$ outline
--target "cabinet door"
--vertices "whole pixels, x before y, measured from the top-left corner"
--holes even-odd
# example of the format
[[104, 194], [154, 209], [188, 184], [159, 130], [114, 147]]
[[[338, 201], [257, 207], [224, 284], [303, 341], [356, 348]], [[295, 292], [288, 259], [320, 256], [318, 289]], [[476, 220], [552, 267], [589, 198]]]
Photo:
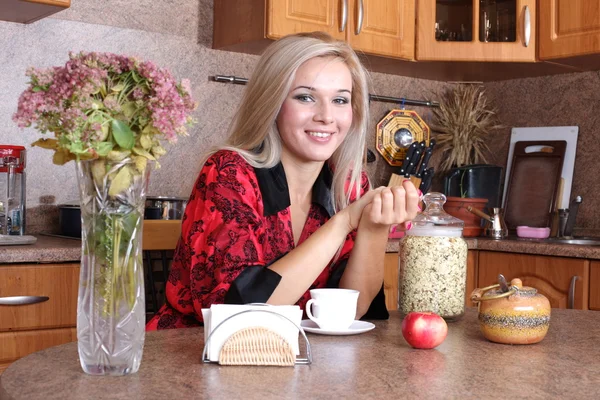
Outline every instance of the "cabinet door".
[[596, 0], [539, 0], [539, 57], [542, 61], [566, 57], [600, 53], [600, 8], [600, 2]]
[[600, 310], [600, 261], [591, 261], [590, 278], [590, 301], [589, 305], [590, 309], [596, 310]]
[[386, 306], [389, 311], [397, 309], [398, 305], [398, 252], [386, 253], [384, 261], [384, 290]]
[[[275, 40], [292, 33], [319, 31], [327, 32], [334, 37], [340, 40], [345, 40], [346, 35], [345, 31], [349, 26], [347, 22], [345, 27], [342, 26], [342, 16], [343, 6], [350, 0], [269, 0], [267, 3], [267, 26], [266, 37]], [[346, 20], [348, 22], [349, 12], [348, 7], [345, 8]], [[340, 30], [344, 27], [344, 31]]]
[[350, 2], [352, 19], [347, 34], [347, 40], [355, 50], [362, 52], [380, 56], [414, 60], [415, 24], [415, 0], [379, 0], [375, 1], [363, 0], [346, 0]]
[[506, 0], [502, 1], [484, 0], [418, 0], [417, 19], [417, 37], [416, 60], [451, 61], [491, 61], [514, 62], [536, 62], [536, 0]]
[[478, 287], [484, 287], [497, 283], [498, 274], [503, 274], [508, 281], [514, 278], [520, 278], [525, 286], [533, 287], [548, 298], [553, 308], [568, 308], [570, 296], [575, 309], [588, 309], [589, 271], [589, 261], [582, 259], [496, 252], [479, 251], [478, 270]]
[[22, 330], [49, 328], [72, 327], [76, 326], [77, 301], [80, 266], [77, 262], [73, 264], [25, 264], [0, 266], [0, 297], [25, 296], [41, 296], [48, 297], [48, 301], [26, 305], [0, 305], [0, 332]]
[[471, 301], [470, 298], [471, 293], [477, 288], [478, 254], [478, 250], [469, 250], [467, 260], [467, 278], [465, 294], [465, 304], [468, 308], [477, 305]]
[[77, 340], [77, 335], [76, 328], [62, 328], [58, 329], [36, 330], [31, 331], [11, 332], [0, 332], [0, 374], [2, 371], [3, 365], [8, 366], [11, 362], [35, 352], [51, 347], [75, 341]]

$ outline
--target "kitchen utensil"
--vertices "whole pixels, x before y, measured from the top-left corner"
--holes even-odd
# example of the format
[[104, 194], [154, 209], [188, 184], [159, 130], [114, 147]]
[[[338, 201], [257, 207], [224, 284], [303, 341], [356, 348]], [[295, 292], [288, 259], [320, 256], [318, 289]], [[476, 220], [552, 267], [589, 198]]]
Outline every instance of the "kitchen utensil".
[[519, 226], [516, 228], [517, 236], [521, 238], [544, 239], [549, 237], [550, 233], [550, 228], [544, 227], [546, 228], [537, 228], [525, 226]]
[[22, 235], [25, 233], [26, 220], [26, 170], [26, 152], [25, 147], [21, 146], [5, 145], [0, 145], [0, 234], [9, 235]]
[[417, 172], [418, 165], [426, 145], [424, 140], [418, 144], [416, 151], [413, 154], [410, 161], [409, 165], [404, 173], [404, 179], [410, 179], [414, 185], [418, 185], [414, 176]]
[[[512, 128], [512, 130], [509, 147], [508, 159], [505, 176], [505, 180], [507, 183], [511, 173], [513, 156], [515, 143], [523, 141], [544, 141], [563, 140], [567, 143], [562, 170], [560, 176], [565, 179], [561, 196], [558, 197], [557, 208], [568, 208], [571, 195], [571, 191], [579, 128], [576, 126], [561, 126], [559, 127], [540, 127]], [[504, 187], [503, 203], [506, 199], [507, 186]]]
[[[511, 173], [507, 185], [505, 204], [505, 221], [509, 229], [514, 229], [518, 226], [543, 227], [550, 227], [551, 214], [555, 206], [557, 191], [560, 180], [566, 146], [566, 141], [525, 141], [516, 143], [513, 156]], [[546, 148], [551, 148], [553, 152], [547, 152]]]
[[401, 166], [406, 156], [407, 150], [413, 142], [419, 142], [425, 140], [428, 144], [430, 137], [430, 129], [415, 111], [400, 109], [393, 109], [377, 124], [376, 149], [391, 166]]
[[503, 168], [499, 166], [483, 164], [474, 164], [453, 168], [444, 180], [444, 193], [449, 197], [487, 198], [488, 202], [488, 207], [501, 207], [502, 180], [503, 178]]
[[144, 218], [147, 219], [177, 220], [182, 218], [186, 208], [188, 199], [180, 197], [154, 196], [147, 196], [145, 204], [145, 213]]
[[[540, 342], [545, 336], [549, 327], [551, 309], [549, 301], [545, 296], [537, 292], [535, 288], [523, 286], [521, 279], [516, 278], [511, 281], [507, 291], [501, 289], [501, 283], [486, 287], [475, 289], [471, 295], [471, 300], [478, 303], [479, 322], [481, 330], [485, 338], [493, 342], [509, 344], [530, 344]], [[499, 282], [505, 278], [500, 274]]]
[[403, 176], [408, 169], [413, 156], [417, 149], [420, 144], [414, 141], [408, 148], [405, 157], [399, 170], [398, 169], [398, 174], [392, 173], [390, 180], [387, 187], [391, 187], [401, 185], [403, 180], [404, 180]]
[[420, 186], [419, 184], [419, 189], [424, 195], [428, 192], [431, 187], [432, 182], [435, 170], [434, 171], [434, 167], [430, 167], [424, 171], [422, 180]]
[[495, 207], [491, 208], [492, 214], [491, 216], [471, 206], [467, 206], [467, 210], [472, 213], [480, 217], [485, 221], [484, 232], [484, 236], [489, 237], [495, 239], [501, 239], [505, 238], [508, 234], [508, 230], [505, 223], [503, 216], [503, 209]]

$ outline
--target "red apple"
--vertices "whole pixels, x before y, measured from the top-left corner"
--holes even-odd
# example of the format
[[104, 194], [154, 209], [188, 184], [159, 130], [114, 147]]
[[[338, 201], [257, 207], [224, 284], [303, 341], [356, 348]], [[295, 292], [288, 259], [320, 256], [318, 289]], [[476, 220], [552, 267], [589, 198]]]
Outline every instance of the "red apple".
[[445, 320], [438, 315], [432, 312], [409, 312], [402, 321], [402, 333], [404, 338], [412, 347], [420, 349], [430, 349], [436, 347], [442, 343], [446, 338], [448, 329]]

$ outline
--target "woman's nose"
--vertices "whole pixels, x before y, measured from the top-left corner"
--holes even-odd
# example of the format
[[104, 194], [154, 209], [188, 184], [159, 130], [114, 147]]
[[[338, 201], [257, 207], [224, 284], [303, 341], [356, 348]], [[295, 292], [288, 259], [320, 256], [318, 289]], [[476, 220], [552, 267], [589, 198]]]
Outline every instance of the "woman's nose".
[[318, 105], [318, 109], [314, 117], [315, 121], [324, 122], [322, 123], [328, 124], [333, 123], [334, 119], [332, 113], [331, 106], [328, 104], [323, 104], [319, 106]]

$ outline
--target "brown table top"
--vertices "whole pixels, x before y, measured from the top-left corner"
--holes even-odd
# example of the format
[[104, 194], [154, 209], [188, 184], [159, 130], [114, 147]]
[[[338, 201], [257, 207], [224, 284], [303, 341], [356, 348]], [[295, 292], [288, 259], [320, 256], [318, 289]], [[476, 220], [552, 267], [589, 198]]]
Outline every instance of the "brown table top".
[[521, 346], [500, 345], [486, 341], [479, 332], [476, 310], [471, 307], [460, 321], [449, 323], [449, 333], [444, 343], [434, 350], [416, 350], [409, 347], [401, 336], [400, 316], [394, 311], [389, 320], [376, 322], [376, 329], [356, 336], [325, 336], [308, 334], [313, 353], [313, 364], [309, 366], [283, 367], [229, 367], [202, 363], [203, 330], [195, 328], [147, 333], [141, 368], [138, 373], [123, 377], [98, 377], [85, 375], [79, 365], [76, 343], [62, 345], [32, 354], [12, 364], [0, 377], [0, 399], [188, 399], [192, 398], [259, 399], [292, 397], [297, 398], [371, 398], [375, 399], [398, 398], [504, 398], [597, 398], [600, 390], [600, 312], [553, 309], [549, 333], [540, 344]]

